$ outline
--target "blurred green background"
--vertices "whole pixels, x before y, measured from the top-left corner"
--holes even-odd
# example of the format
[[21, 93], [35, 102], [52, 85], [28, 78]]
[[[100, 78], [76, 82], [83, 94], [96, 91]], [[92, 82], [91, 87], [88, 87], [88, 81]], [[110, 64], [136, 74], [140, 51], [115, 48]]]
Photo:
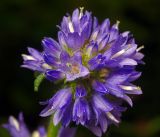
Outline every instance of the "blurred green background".
[[[160, 91], [159, 87], [160, 83], [160, 0], [0, 0], [0, 77], [0, 124], [6, 122], [9, 115], [17, 116], [20, 111], [24, 111], [26, 123], [30, 126], [31, 130], [35, 129], [38, 125], [46, 122], [47, 118], [40, 118], [38, 115], [42, 107], [37, 103], [41, 100], [49, 98], [53, 93], [53, 86], [45, 81], [41, 86], [38, 93], [33, 92], [33, 83], [34, 77], [32, 72], [19, 67], [22, 63], [21, 54], [26, 53], [26, 48], [30, 46], [41, 50], [41, 39], [45, 36], [49, 36], [56, 39], [57, 30], [56, 25], [60, 23], [63, 15], [67, 12], [71, 13], [75, 8], [83, 6], [87, 10], [92, 11], [93, 15], [97, 16], [101, 23], [105, 18], [110, 18], [112, 23], [116, 22], [116, 20], [120, 20], [120, 31], [129, 30], [133, 33], [136, 40], [139, 45], [145, 45], [145, 49], [143, 51], [145, 54], [145, 59], [146, 65], [138, 68], [139, 70], [143, 70], [143, 75], [136, 83], [142, 87], [144, 94], [141, 96], [134, 98], [134, 104], [133, 108], [130, 108], [123, 114], [122, 121], [118, 128], [114, 126], [110, 127], [107, 133], [104, 137], [160, 137]], [[78, 130], [78, 137], [95, 137], [85, 129]], [[7, 131], [0, 127], [0, 137], [8, 137]]]

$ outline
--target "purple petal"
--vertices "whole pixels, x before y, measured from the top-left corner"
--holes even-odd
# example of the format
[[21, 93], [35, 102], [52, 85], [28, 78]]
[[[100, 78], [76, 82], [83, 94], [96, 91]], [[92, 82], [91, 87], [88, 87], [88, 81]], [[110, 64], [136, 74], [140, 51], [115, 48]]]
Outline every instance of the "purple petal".
[[93, 89], [101, 93], [108, 93], [108, 89], [106, 88], [104, 84], [98, 81], [94, 81], [92, 84]]
[[70, 56], [67, 52], [63, 51], [62, 53], [61, 51], [60, 58], [61, 62], [65, 63], [69, 62], [70, 58]]
[[79, 32], [79, 26], [80, 28], [79, 24], [80, 26], [79, 22], [80, 24], [79, 19], [79, 10], [77, 9], [76, 8], [73, 12], [72, 16], [72, 20], [75, 32]]
[[98, 35], [99, 31], [99, 27], [98, 27], [94, 29], [90, 37], [91, 42], [92, 40], [95, 41], [97, 40]]
[[93, 23], [93, 30], [98, 27], [98, 20], [95, 16], [94, 18]]
[[129, 71], [127, 70], [117, 70], [119, 71], [115, 71], [108, 76], [106, 80], [107, 82], [108, 83], [113, 85], [117, 85], [122, 83], [126, 81], [129, 77], [131, 72], [129, 69]]
[[62, 21], [61, 24], [61, 30], [63, 30], [65, 34], [69, 33], [70, 31], [68, 25], [68, 17], [66, 17], [64, 16]]
[[93, 56], [97, 54], [98, 52], [98, 47], [97, 43], [93, 42], [91, 42], [87, 47], [86, 51], [86, 55], [90, 57], [91, 56]]
[[53, 122], [56, 127], [58, 124], [61, 120], [64, 114], [64, 109], [60, 109], [56, 111], [53, 118]]
[[44, 38], [42, 41], [43, 49], [44, 47], [44, 52], [51, 55], [56, 57], [59, 58], [60, 53], [61, 49], [60, 45], [58, 44], [60, 43], [58, 43], [54, 40], [51, 38]]
[[117, 28], [112, 27], [110, 30], [109, 35], [110, 33], [110, 37], [109, 42], [116, 40], [118, 37], [119, 33]]
[[117, 86], [118, 85], [110, 84], [106, 83], [106, 87], [108, 88], [110, 94], [115, 96], [118, 97], [122, 97], [120, 98], [124, 97], [124, 91]]
[[75, 95], [77, 98], [86, 96], [87, 94], [86, 90], [85, 89], [83, 86], [78, 86], [76, 87], [76, 91]]
[[100, 28], [100, 33], [108, 33], [110, 27], [110, 23], [109, 19], [105, 19], [102, 24]]
[[134, 73], [133, 71], [128, 79], [129, 82], [130, 80], [130, 82], [134, 81], [140, 77], [142, 73], [140, 72], [134, 71]]
[[69, 102], [65, 109], [65, 112], [64, 113], [61, 121], [63, 126], [66, 127], [69, 125], [72, 119], [72, 116], [73, 106], [72, 102]]
[[93, 59], [90, 59], [88, 63], [91, 70], [93, 70], [97, 68], [98, 66], [102, 65], [103, 66], [105, 62], [105, 56], [101, 55], [103, 54], [98, 54], [97, 56], [92, 58]]
[[40, 135], [40, 137], [46, 137], [46, 131], [44, 127], [42, 126], [38, 128], [38, 131]]
[[44, 55], [44, 59], [46, 63], [52, 66], [56, 66], [60, 63], [59, 62], [58, 58], [57, 58], [52, 55], [45, 53]]
[[142, 60], [144, 58], [144, 54], [143, 54], [139, 52], [137, 52], [134, 56], [133, 58], [136, 60]]
[[80, 77], [84, 77], [88, 75], [89, 73], [89, 72], [88, 68], [87, 68], [83, 66], [81, 68], [81, 72], [79, 76]]
[[67, 46], [66, 41], [65, 42], [66, 37], [64, 33], [60, 31], [58, 33], [58, 40], [63, 49], [65, 50], [65, 46]]
[[66, 40], [68, 47], [74, 50], [78, 50], [79, 49], [83, 46], [84, 42], [84, 41], [80, 35], [76, 32], [72, 32], [74, 33], [69, 33], [66, 39]]
[[27, 68], [34, 71], [44, 72], [46, 70], [42, 67], [42, 63], [38, 61], [34, 61], [28, 60], [29, 61], [24, 61], [24, 64], [20, 66], [26, 68]]
[[123, 57], [128, 57], [133, 55], [134, 54], [135, 54], [137, 48], [137, 44], [130, 44], [129, 46], [127, 45], [125, 46], [130, 48], [128, 49], [127, 49], [125, 53], [124, 52]]
[[120, 51], [122, 47], [123, 49], [126, 44], [128, 39], [128, 36], [125, 36], [125, 37], [120, 34], [115, 43], [115, 48], [116, 48], [118, 49], [114, 49], [116, 53], [119, 49]]
[[73, 121], [77, 122], [75, 123], [77, 124], [81, 123], [83, 126], [87, 121], [88, 120], [90, 119], [90, 113], [89, 106], [86, 100], [81, 98], [80, 99], [76, 99], [76, 100], [73, 107]]
[[137, 65], [137, 62], [135, 60], [128, 58], [126, 58], [122, 60], [122, 61], [118, 64], [122, 67], [127, 65], [128, 66], [133, 66]]
[[28, 51], [32, 57], [33, 56], [35, 59], [39, 60], [43, 60], [42, 55], [40, 52], [33, 48], [30, 48], [29, 46]]
[[61, 72], [56, 70], [48, 70], [48, 72], [47, 70], [45, 74], [47, 78], [48, 79], [52, 81], [63, 79], [65, 75]]
[[104, 134], [107, 130], [108, 126], [108, 122], [105, 115], [101, 114], [99, 118], [99, 122], [102, 130]]
[[82, 38], [84, 41], [88, 39], [90, 36], [91, 32], [92, 22], [91, 18], [87, 21], [89, 22], [87, 22], [83, 25], [81, 34]]
[[81, 52], [75, 52], [74, 56], [72, 56], [71, 61], [71, 63], [76, 63], [82, 65], [82, 57]]
[[132, 108], [133, 104], [133, 103], [130, 97], [126, 95], [125, 94], [123, 98]]
[[40, 116], [44, 117], [48, 116], [52, 114], [58, 109], [60, 109], [66, 105], [71, 101], [72, 96], [71, 89], [69, 88], [67, 89], [63, 89], [58, 91], [48, 102], [48, 106], [43, 110], [42, 111], [40, 114]]
[[94, 95], [92, 99], [92, 101], [95, 107], [100, 110], [106, 112], [111, 111], [113, 108], [112, 104], [109, 102], [103, 97], [99, 95]]
[[96, 126], [87, 126], [88, 129], [92, 131], [92, 134], [93, 132], [96, 136], [101, 137], [102, 136], [102, 132], [100, 128]]
[[108, 46], [109, 48], [109, 43], [108, 43], [110, 36], [108, 33], [102, 40], [99, 45], [99, 51], [103, 50], [104, 48]]
[[54, 53], [52, 54], [56, 54], [53, 52], [57, 52], [55, 51], [60, 51], [61, 50], [60, 46], [54, 39], [45, 37], [42, 41], [43, 47], [44, 45], [44, 50], [45, 50], [50, 53], [51, 52], [52, 52]]

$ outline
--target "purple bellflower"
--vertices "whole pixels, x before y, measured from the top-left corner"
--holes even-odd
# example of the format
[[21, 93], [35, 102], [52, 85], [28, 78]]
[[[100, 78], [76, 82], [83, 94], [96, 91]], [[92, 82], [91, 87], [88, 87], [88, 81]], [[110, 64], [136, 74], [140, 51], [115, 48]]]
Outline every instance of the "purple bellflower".
[[44, 128], [45, 127], [39, 127], [38, 130], [35, 131], [31, 134], [26, 126], [26, 125], [23, 118], [23, 114], [21, 113], [20, 112], [18, 120], [12, 116], [9, 117], [8, 123], [3, 125], [3, 127], [7, 129], [12, 137], [46, 137], [46, 132]]
[[48, 80], [55, 82], [60, 80], [64, 82], [63, 88], [56, 92], [50, 100], [41, 103], [48, 106], [39, 114], [44, 117], [53, 114], [54, 116], [53, 121], [56, 126], [60, 121], [65, 128], [72, 122], [83, 125], [89, 129], [95, 134], [99, 136], [106, 132], [107, 128], [110, 124], [119, 124], [120, 122], [121, 113], [127, 109], [121, 105], [125, 100], [131, 107], [133, 104], [129, 95], [133, 94], [137, 95], [142, 94], [141, 88], [131, 83], [141, 76], [141, 72], [136, 71], [136, 66], [143, 63], [142, 59], [144, 56], [140, 51], [144, 46], [138, 47], [134, 39], [132, 34], [128, 31], [120, 33], [118, 28], [119, 22], [113, 25], [110, 24], [110, 19], [105, 19], [100, 25], [96, 17], [92, 17], [91, 12], [87, 11], [83, 12], [83, 8], [79, 9], [75, 9], [71, 15], [64, 16], [59, 28], [58, 37], [58, 41], [54, 40], [55, 39], [45, 37], [42, 41], [43, 48], [43, 52], [39, 52], [31, 48], [28, 48], [30, 55], [23, 55], [24, 63], [22, 66], [38, 72], [43, 73]]

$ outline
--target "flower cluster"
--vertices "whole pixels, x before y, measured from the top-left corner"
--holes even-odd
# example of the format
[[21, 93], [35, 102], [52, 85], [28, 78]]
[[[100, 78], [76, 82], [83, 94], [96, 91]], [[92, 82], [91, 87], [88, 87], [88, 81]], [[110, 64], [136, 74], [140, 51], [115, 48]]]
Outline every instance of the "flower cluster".
[[46, 137], [46, 132], [44, 128], [45, 127], [39, 127], [37, 131], [35, 131], [31, 134], [28, 129], [25, 123], [23, 118], [23, 114], [21, 113], [20, 112], [18, 120], [12, 116], [9, 117], [8, 123], [3, 125], [3, 127], [7, 129], [11, 135], [13, 137]]
[[43, 105], [47, 105], [40, 115], [44, 117], [54, 114], [53, 121], [56, 126], [60, 121], [65, 128], [72, 122], [83, 125], [92, 131], [95, 135], [100, 136], [107, 130], [108, 125], [113, 124], [119, 124], [121, 113], [127, 109], [122, 106], [123, 100], [127, 102], [132, 106], [132, 101], [129, 95], [132, 94], [142, 94], [141, 88], [131, 83], [141, 76], [141, 72], [134, 70], [139, 63], [143, 63], [142, 59], [144, 55], [140, 51], [143, 47], [138, 47], [134, 39], [132, 34], [128, 31], [121, 33], [118, 28], [119, 22], [113, 25], [110, 24], [110, 19], [105, 19], [100, 25], [96, 17], [92, 17], [91, 12], [87, 11], [83, 12], [83, 8], [75, 9], [71, 15], [64, 16], [59, 28], [58, 37], [58, 41], [51, 38], [46, 37], [42, 40], [43, 52], [40, 52], [32, 48], [28, 48], [30, 55], [22, 54], [24, 61], [22, 67], [28, 68], [34, 71], [44, 74], [47, 79], [52, 82], [63, 81], [64, 83], [61, 89], [54, 94], [52, 98], [42, 103]]

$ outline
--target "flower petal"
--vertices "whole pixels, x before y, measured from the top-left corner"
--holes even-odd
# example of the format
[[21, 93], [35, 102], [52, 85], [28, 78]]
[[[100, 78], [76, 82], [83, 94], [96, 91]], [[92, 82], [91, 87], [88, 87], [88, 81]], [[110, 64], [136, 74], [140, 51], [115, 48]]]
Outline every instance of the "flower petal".
[[94, 81], [92, 84], [93, 89], [101, 93], [108, 93], [109, 92], [107, 88], [106, 88], [104, 84], [98, 81]]
[[134, 66], [138, 64], [137, 63], [135, 60], [128, 58], [123, 59], [120, 63], [119, 62], [120, 67], [126, 66], [126, 65], [130, 66]]
[[48, 103], [47, 107], [43, 110], [42, 111], [40, 114], [40, 116], [45, 117], [50, 115], [54, 113], [57, 109], [61, 109], [62, 108], [66, 105], [71, 101], [72, 94], [71, 93], [71, 89], [69, 88], [65, 89], [63, 89], [58, 91], [48, 102]]
[[66, 40], [68, 47], [74, 50], [78, 50], [79, 49], [83, 46], [84, 42], [84, 41], [80, 35], [76, 32], [72, 32], [74, 33], [69, 33], [67, 37], [66, 36]]
[[48, 70], [47, 72], [46, 70], [46, 74], [45, 72], [47, 79], [48, 79], [52, 81], [63, 79], [65, 75], [63, 75], [65, 74], [60, 71], [56, 70]]
[[87, 95], [87, 93], [84, 87], [82, 86], [78, 86], [77, 85], [76, 90], [75, 96], [78, 98], [83, 97]]
[[107, 112], [111, 111], [113, 108], [112, 104], [111, 103], [107, 101], [108, 100], [103, 97], [97, 94], [95, 95], [94, 95], [92, 99], [94, 106], [98, 109], [102, 111]]

